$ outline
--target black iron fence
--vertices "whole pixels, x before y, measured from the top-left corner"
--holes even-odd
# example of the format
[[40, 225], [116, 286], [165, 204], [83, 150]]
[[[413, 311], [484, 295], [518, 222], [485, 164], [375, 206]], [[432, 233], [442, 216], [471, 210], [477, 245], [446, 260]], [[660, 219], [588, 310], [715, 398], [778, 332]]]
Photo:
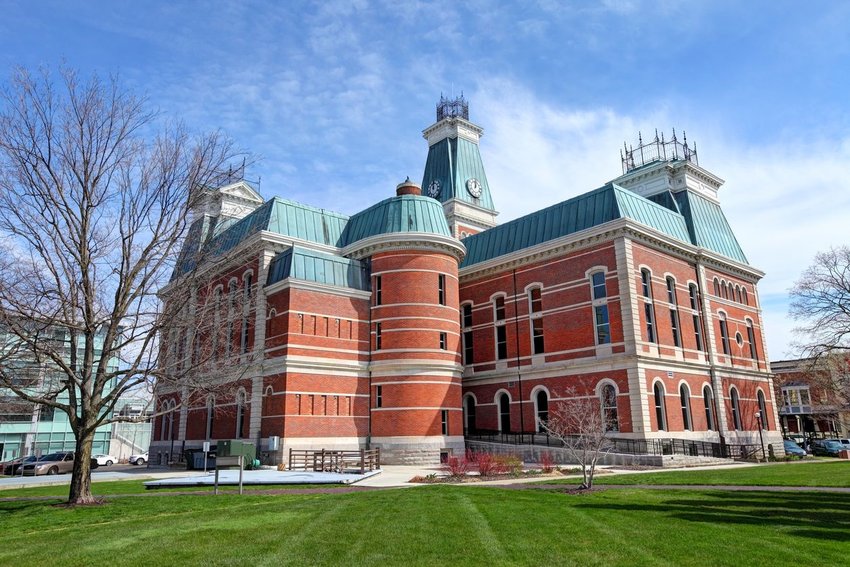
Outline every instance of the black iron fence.
[[[675, 438], [638, 440], [612, 437], [606, 441], [605, 452], [638, 455], [682, 455], [686, 456], [743, 459], [753, 458], [761, 452], [761, 448], [756, 444], [733, 444], [695, 441]], [[557, 448], [564, 447], [566, 443], [545, 433], [509, 433], [477, 431], [465, 435], [466, 441], [477, 441], [517, 445], [526, 445], [547, 446]]]

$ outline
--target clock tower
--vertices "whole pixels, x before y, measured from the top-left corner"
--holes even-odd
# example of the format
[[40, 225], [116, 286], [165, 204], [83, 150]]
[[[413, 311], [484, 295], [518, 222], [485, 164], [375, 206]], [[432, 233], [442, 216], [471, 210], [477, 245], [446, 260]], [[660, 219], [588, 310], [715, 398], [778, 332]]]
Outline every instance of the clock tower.
[[436, 108], [436, 123], [423, 131], [423, 135], [430, 145], [422, 183], [423, 194], [441, 202], [452, 235], [457, 238], [463, 238], [495, 226], [497, 213], [494, 208], [488, 182], [479, 150], [479, 141], [484, 129], [469, 121], [468, 103], [462, 95], [452, 100], [442, 97]]

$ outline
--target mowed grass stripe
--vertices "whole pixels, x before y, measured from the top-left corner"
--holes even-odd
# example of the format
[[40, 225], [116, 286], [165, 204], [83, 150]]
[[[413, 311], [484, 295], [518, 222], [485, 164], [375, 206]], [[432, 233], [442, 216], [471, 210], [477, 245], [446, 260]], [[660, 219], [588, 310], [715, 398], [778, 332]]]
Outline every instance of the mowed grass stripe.
[[[742, 565], [843, 564], [850, 553], [850, 495], [842, 494], [703, 491], [679, 490], [671, 492], [616, 488], [577, 496], [554, 491], [501, 489], [495, 487], [429, 486], [420, 488], [343, 494], [285, 495], [176, 496], [160, 498], [119, 498], [105, 506], [68, 510], [37, 502], [0, 503], [4, 545], [0, 546], [0, 565], [44, 565], [45, 554], [33, 550], [62, 549], [63, 564], [94, 565], [106, 554], [129, 564], [279, 565], [284, 564], [355, 565], [546, 565]], [[44, 532], [39, 529], [53, 527], [62, 531]]]

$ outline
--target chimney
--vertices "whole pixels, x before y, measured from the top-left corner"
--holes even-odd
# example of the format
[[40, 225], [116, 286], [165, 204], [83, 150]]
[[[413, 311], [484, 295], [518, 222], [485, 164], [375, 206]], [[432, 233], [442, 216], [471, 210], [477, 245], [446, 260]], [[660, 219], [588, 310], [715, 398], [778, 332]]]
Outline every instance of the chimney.
[[408, 195], [421, 195], [421, 187], [417, 184], [411, 181], [408, 176], [405, 181], [397, 185], [396, 192], [397, 196]]

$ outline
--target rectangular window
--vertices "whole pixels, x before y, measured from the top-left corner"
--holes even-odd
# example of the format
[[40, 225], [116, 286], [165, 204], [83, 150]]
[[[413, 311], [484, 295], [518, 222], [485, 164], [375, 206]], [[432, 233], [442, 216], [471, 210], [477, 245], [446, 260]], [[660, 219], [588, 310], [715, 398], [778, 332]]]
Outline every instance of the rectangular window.
[[543, 318], [537, 318], [532, 320], [533, 344], [533, 348], [534, 354], [540, 354], [545, 353], [543, 327]]
[[653, 307], [651, 303], [645, 303], [645, 313], [647, 336], [647, 340], [650, 342], [656, 342], [656, 339], [654, 331], [654, 318]]
[[497, 357], [499, 360], [503, 360], [507, 359], [507, 346], [506, 329], [504, 325], [496, 326], [497, 352]]
[[607, 305], [600, 305], [595, 307], [594, 308], [594, 315], [596, 330], [596, 336], [597, 344], [608, 344], [611, 342], [610, 331], [609, 314]]
[[542, 291], [538, 286], [529, 290], [530, 302], [530, 308], [532, 313], [538, 313], [542, 312]]
[[448, 418], [448, 410], [443, 409], [441, 412], [441, 427], [442, 435], [449, 435]]
[[438, 303], [441, 305], [446, 305], [446, 276], [441, 273], [438, 277]]
[[810, 395], [809, 394], [809, 390], [807, 389], [803, 389], [805, 390], [800, 390], [800, 397], [801, 405], [802, 405], [806, 406], [811, 405]]
[[439, 342], [441, 351], [442, 350], [446, 350], [447, 348], [447, 335], [445, 332], [441, 332], [439, 336]]
[[381, 348], [382, 338], [381, 323], [376, 323], [375, 332], [375, 350], [380, 350]]
[[467, 331], [463, 333], [464, 353], [464, 365], [469, 365], [473, 364], [474, 360], [473, 341], [473, 335], [472, 331]]
[[375, 407], [377, 408], [381, 408], [382, 406], [382, 386], [378, 385], [377, 387], [376, 385], [375, 403]]
[[382, 305], [382, 276], [378, 275], [375, 278], [375, 305], [377, 306]]
[[592, 275], [592, 297], [594, 300], [601, 299], [607, 297], [606, 283], [605, 278], [605, 272], [597, 272]]
[[670, 310], [671, 327], [673, 339], [674, 346], [679, 347], [683, 346], [681, 344], [679, 332], [679, 323], [678, 312], [675, 308]]
[[462, 327], [467, 328], [472, 327], [472, 304], [465, 304], [462, 308]]
[[494, 299], [495, 319], [497, 321], [501, 321], [505, 319], [505, 300], [504, 296], [499, 296]]

